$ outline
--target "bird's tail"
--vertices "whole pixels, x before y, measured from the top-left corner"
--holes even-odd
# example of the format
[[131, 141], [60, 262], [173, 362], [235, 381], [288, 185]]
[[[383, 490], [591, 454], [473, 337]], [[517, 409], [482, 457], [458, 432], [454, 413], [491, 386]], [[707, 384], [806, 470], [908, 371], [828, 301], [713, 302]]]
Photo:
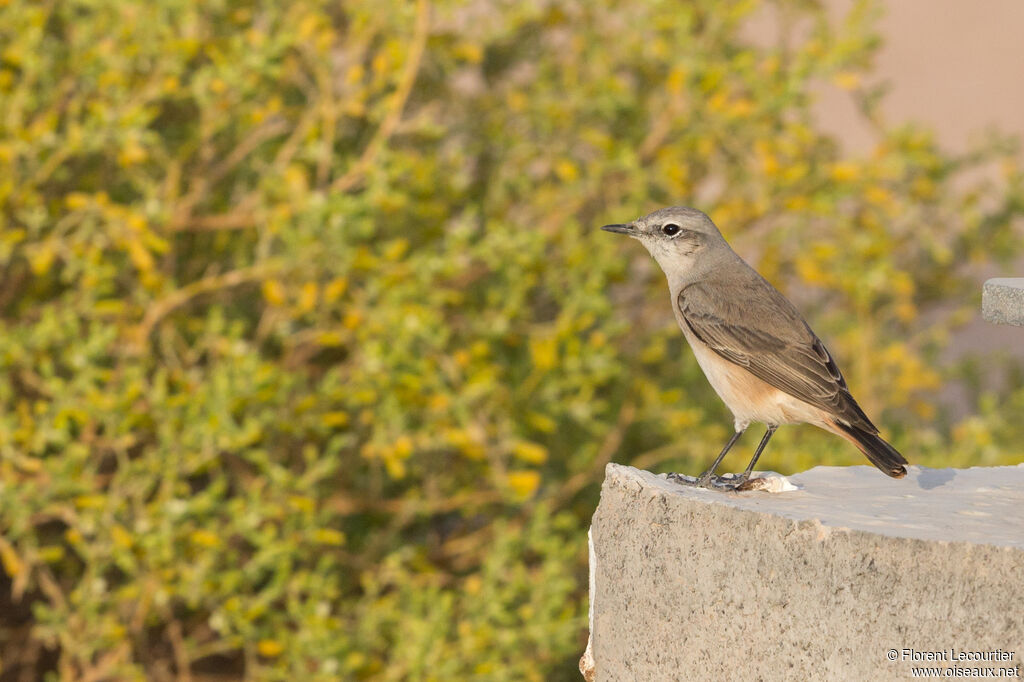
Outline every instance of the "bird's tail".
[[833, 422], [837, 433], [848, 440], [861, 450], [876, 467], [886, 474], [894, 478], [902, 478], [907, 474], [905, 466], [908, 462], [897, 450], [878, 435], [862, 428], [845, 424], [837, 420]]

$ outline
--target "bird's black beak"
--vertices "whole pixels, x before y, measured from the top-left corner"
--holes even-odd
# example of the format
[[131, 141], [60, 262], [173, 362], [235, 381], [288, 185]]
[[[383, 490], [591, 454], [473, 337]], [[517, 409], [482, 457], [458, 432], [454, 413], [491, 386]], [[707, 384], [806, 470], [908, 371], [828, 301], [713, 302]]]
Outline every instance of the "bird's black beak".
[[634, 236], [638, 233], [633, 224], [611, 224], [600, 227], [601, 229], [606, 231]]

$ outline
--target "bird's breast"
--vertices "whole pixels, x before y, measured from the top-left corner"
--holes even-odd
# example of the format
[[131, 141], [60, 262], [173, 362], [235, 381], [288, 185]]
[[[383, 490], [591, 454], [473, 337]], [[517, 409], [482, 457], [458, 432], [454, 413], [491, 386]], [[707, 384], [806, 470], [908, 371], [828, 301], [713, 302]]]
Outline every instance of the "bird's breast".
[[684, 325], [683, 332], [693, 351], [698, 363], [712, 387], [733, 414], [739, 430], [752, 422], [760, 422], [768, 424], [803, 423], [817, 424], [823, 420], [821, 410], [771, 385], [754, 375], [747, 369], [724, 358], [695, 336]]

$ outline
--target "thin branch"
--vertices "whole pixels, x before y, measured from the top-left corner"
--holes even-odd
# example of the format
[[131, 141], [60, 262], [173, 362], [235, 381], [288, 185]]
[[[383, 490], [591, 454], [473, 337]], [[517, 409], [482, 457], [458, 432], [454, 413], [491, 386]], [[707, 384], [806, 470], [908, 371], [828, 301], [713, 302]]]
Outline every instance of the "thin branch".
[[319, 102], [322, 119], [321, 126], [322, 134], [321, 147], [318, 153], [316, 172], [316, 186], [321, 189], [327, 182], [329, 178], [337, 125], [337, 103], [333, 93], [333, 79], [329, 69], [321, 61], [315, 73], [320, 93]]
[[94, 664], [84, 670], [81, 675], [77, 677], [78, 682], [98, 682], [111, 679], [110, 671], [125, 660], [130, 657], [131, 650], [128, 642], [122, 641], [111, 650], [99, 655], [99, 660]]
[[288, 122], [283, 118], [275, 117], [254, 129], [241, 141], [219, 162], [213, 165], [203, 173], [199, 174], [190, 190], [182, 199], [168, 227], [173, 231], [182, 230], [195, 223], [192, 217], [192, 209], [207, 196], [210, 189], [221, 179], [241, 163], [262, 143], [287, 130]]
[[255, 226], [257, 222], [257, 215], [247, 211], [234, 211], [230, 213], [192, 217], [186, 224], [174, 226], [175, 231], [206, 231], [237, 230]]
[[[66, 612], [68, 607], [67, 601], [57, 581], [48, 567], [41, 564], [36, 567], [36, 576], [37, 582], [41, 590], [47, 598], [54, 609], [61, 612]], [[20, 595], [16, 595], [16, 599], [20, 599]]]
[[176, 677], [179, 682], [192, 682], [191, 667], [180, 621], [174, 618], [167, 628], [168, 638], [171, 644], [177, 673]]
[[238, 165], [263, 142], [272, 138], [285, 131], [289, 124], [284, 118], [276, 117], [267, 121], [250, 132], [248, 136], [239, 143], [223, 160], [212, 167], [207, 174], [207, 181], [212, 184], [217, 182]]
[[428, 37], [430, 6], [428, 0], [417, 0], [417, 15], [414, 35], [407, 61], [392, 101], [391, 108], [372, 139], [357, 162], [331, 185], [333, 191], [346, 192], [359, 182], [373, 162], [377, 155], [398, 126], [406, 103], [418, 74]]
[[167, 315], [201, 295], [263, 279], [278, 269], [279, 265], [273, 262], [265, 262], [259, 264], [204, 278], [191, 283], [175, 291], [150, 307], [137, 329], [135, 340], [139, 351], [146, 344], [155, 326]]
[[173, 231], [177, 232], [194, 231], [198, 232], [209, 231], [238, 230], [256, 226], [260, 218], [250, 209], [258, 195], [252, 194], [243, 199], [237, 208], [229, 213], [200, 216], [187, 216], [180, 222], [173, 223], [168, 227]]

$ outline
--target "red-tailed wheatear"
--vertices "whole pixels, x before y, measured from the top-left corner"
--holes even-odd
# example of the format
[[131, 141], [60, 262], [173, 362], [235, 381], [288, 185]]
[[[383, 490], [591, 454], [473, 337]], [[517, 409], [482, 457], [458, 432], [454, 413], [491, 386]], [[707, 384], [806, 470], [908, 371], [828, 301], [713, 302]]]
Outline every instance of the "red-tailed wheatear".
[[[716, 489], [741, 490], [753, 488], [749, 479], [755, 464], [779, 424], [809, 423], [836, 434], [855, 444], [883, 473], [895, 478], [906, 476], [906, 458], [879, 436], [878, 431], [851, 395], [844, 379], [828, 351], [790, 302], [734, 252], [707, 215], [693, 208], [670, 206], [629, 223], [603, 226], [603, 230], [624, 234], [641, 241], [667, 275], [674, 315], [710, 384], [735, 416], [735, 432], [713, 463], [693, 484]], [[744, 472], [728, 481], [716, 476], [714, 471], [742, 433], [754, 421], [767, 424], [767, 430]]]

